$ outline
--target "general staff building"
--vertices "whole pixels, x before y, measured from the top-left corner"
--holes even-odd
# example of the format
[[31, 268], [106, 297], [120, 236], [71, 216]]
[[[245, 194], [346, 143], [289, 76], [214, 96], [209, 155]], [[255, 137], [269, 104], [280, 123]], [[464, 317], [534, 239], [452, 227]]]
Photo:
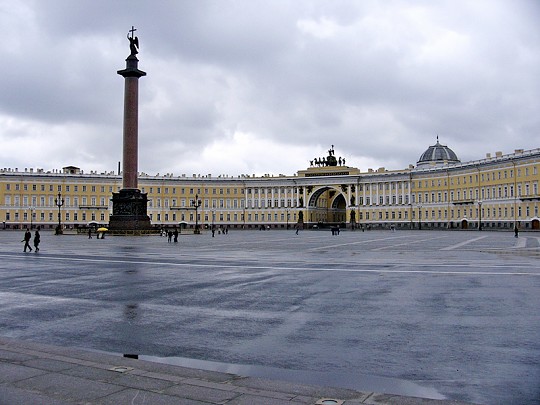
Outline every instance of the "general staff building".
[[[311, 161], [309, 167], [291, 176], [225, 176], [199, 175], [185, 176], [139, 174], [138, 186], [148, 197], [148, 214], [155, 228], [174, 227], [192, 229], [197, 225], [203, 228], [255, 229], [334, 226], [369, 229], [392, 228], [403, 229], [512, 229], [516, 226], [522, 230], [540, 230], [539, 211], [540, 149], [515, 151], [509, 154], [498, 152], [475, 161], [461, 162], [452, 150], [438, 141], [420, 156], [416, 165], [403, 170], [369, 169], [366, 173], [345, 164], [345, 160], [334, 156], [333, 146], [325, 157]], [[40, 169], [0, 169], [0, 216], [3, 229], [41, 228], [53, 229], [60, 223], [63, 228], [82, 229], [90, 225], [107, 226], [112, 210], [111, 196], [122, 187], [121, 173], [86, 172], [70, 165], [61, 170], [47, 171]]]

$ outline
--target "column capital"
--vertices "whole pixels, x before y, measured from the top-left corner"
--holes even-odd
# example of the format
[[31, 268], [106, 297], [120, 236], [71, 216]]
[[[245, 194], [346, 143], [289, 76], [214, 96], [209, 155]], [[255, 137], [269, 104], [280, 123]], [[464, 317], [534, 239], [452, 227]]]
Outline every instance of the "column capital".
[[120, 70], [117, 71], [117, 73], [125, 78], [130, 77], [134, 77], [139, 78], [146, 75], [146, 72], [143, 71], [138, 69], [138, 60], [136, 56], [134, 55], [130, 55], [126, 60], [126, 69]]

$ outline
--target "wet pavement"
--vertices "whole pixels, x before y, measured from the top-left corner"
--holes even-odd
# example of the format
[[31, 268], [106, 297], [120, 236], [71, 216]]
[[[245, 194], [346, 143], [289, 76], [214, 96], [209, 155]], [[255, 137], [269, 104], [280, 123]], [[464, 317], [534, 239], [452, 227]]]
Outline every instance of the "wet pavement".
[[29, 404], [52, 405], [84, 404], [175, 405], [201, 405], [205, 404], [228, 405], [357, 405], [361, 404], [378, 405], [471, 405], [464, 402], [407, 397], [388, 394], [302, 384], [175, 366], [77, 349], [73, 349], [5, 338], [0, 337], [0, 404]]
[[516, 240], [511, 232], [393, 231], [343, 232], [338, 236], [322, 230], [301, 232], [297, 237], [293, 231], [233, 231], [226, 235], [181, 235], [177, 245], [157, 236], [139, 237], [108, 237], [102, 241], [83, 236], [42, 234], [41, 252], [23, 253], [22, 232], [0, 231], [0, 337], [122, 354], [139, 355], [140, 359], [229, 373], [366, 391], [488, 404], [534, 404], [540, 402], [540, 265], [540, 233], [522, 233]]

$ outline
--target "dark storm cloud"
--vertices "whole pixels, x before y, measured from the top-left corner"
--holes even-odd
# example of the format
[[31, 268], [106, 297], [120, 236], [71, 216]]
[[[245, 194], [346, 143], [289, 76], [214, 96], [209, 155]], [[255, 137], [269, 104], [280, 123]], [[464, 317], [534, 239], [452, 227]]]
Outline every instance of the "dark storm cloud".
[[[123, 79], [116, 74], [128, 53], [127, 30], [135, 24], [141, 42], [139, 67], [149, 73], [140, 82], [140, 169], [147, 172], [228, 172], [235, 174], [254, 171], [291, 173], [306, 166], [311, 158], [325, 152], [331, 143], [352, 164], [365, 170], [367, 164], [402, 169], [415, 160], [438, 136], [464, 160], [481, 158], [488, 151], [538, 148], [540, 43], [539, 8], [537, 1], [359, 1], [156, 1], [0, 1], [1, 53], [0, 138], [5, 146], [1, 166], [38, 166], [75, 164], [87, 169], [115, 168], [121, 153]], [[13, 151], [35, 136], [47, 144], [55, 160], [42, 158], [43, 149], [28, 149], [26, 156], [13, 158]]]

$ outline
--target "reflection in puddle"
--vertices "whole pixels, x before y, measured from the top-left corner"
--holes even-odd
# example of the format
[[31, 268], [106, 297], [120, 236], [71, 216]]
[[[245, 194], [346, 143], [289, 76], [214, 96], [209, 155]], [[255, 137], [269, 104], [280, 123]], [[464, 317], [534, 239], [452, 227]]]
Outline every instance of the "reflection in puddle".
[[124, 315], [125, 319], [129, 322], [136, 321], [139, 316], [138, 304], [126, 304], [124, 307]]
[[165, 358], [153, 356], [142, 355], [138, 357], [143, 360], [180, 366], [247, 376], [294, 382], [315, 385], [346, 388], [366, 392], [375, 392], [432, 399], [447, 399], [433, 387], [426, 387], [410, 381], [393, 378], [382, 377], [367, 375], [353, 375], [349, 373], [290, 370], [268, 367], [231, 364], [200, 360], [177, 357], [169, 357]]

